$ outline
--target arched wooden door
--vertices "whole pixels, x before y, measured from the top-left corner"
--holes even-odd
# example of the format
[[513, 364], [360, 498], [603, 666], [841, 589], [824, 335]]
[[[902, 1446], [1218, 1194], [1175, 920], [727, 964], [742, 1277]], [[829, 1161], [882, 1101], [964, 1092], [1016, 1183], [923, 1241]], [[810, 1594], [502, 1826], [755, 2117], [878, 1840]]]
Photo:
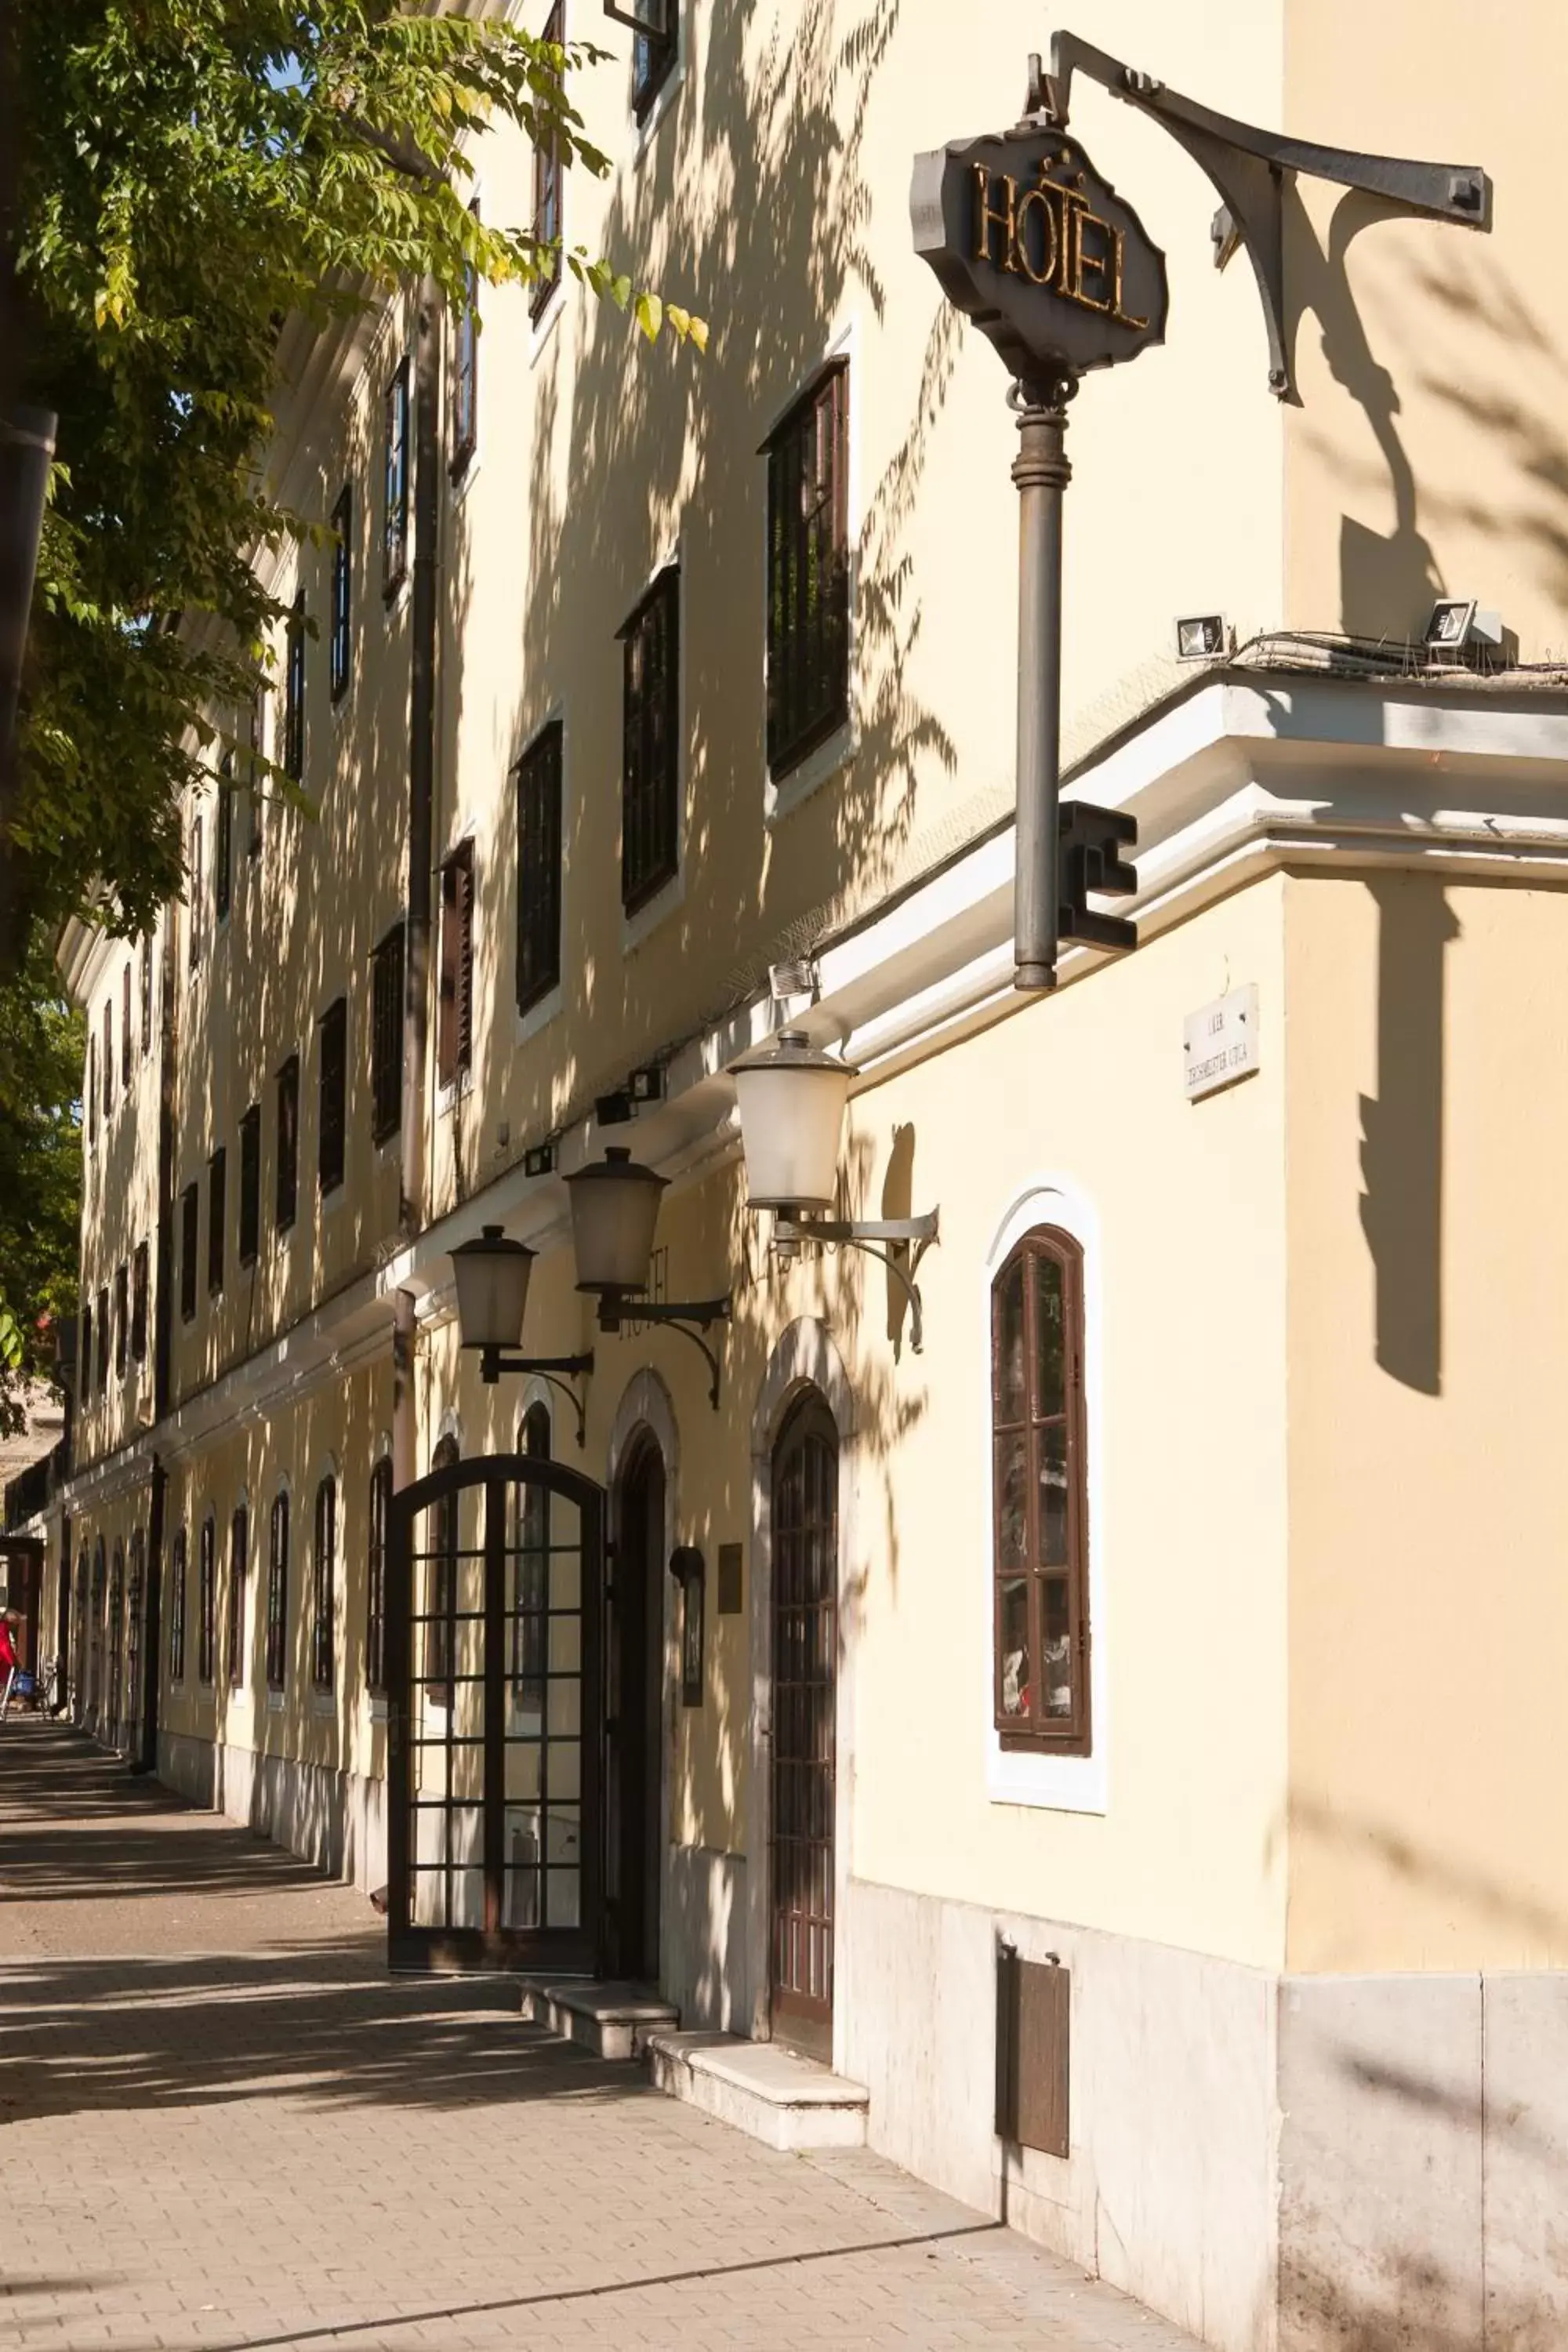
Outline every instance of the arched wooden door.
[[771, 2026], [774, 2038], [812, 2056], [831, 2062], [835, 1909], [836, 1707], [838, 1630], [837, 1433], [825, 1400], [812, 1390], [790, 1411], [774, 1447], [772, 1486], [772, 1633], [773, 1737], [771, 1861]]
[[[548, 1459], [516, 1454], [447, 1463], [393, 1496], [387, 1517], [386, 1685], [388, 1696], [388, 1921], [391, 1966], [429, 1969], [523, 1967], [584, 1972], [599, 1965], [602, 1934], [601, 1614], [605, 1579], [605, 1493], [593, 1480]], [[538, 1496], [548, 1498], [542, 1549]]]
[[610, 1585], [606, 1730], [606, 1889], [608, 1966], [616, 1976], [655, 1983], [659, 1978], [661, 1888], [665, 1652], [663, 1613], [666, 1537], [666, 1471], [658, 1441], [645, 1429], [635, 1442], [616, 1482], [614, 1571]]

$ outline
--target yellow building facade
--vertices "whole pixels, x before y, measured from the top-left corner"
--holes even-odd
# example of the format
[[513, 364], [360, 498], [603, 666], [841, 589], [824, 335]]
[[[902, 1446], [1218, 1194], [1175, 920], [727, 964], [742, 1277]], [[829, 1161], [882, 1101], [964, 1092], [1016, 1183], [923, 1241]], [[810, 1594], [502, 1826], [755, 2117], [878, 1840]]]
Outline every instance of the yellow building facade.
[[[682, 6], [667, 73], [634, 107], [625, 37], [569, 0], [612, 50], [577, 93], [612, 176], [566, 181], [562, 227], [712, 320], [707, 359], [645, 352], [578, 289], [483, 290], [479, 336], [401, 299], [331, 342], [288, 335], [277, 484], [344, 538], [280, 555], [271, 585], [306, 621], [258, 705], [262, 744], [317, 808], [247, 790], [247, 714], [227, 713], [233, 783], [191, 804], [189, 889], [147, 943], [73, 929], [61, 961], [89, 1024], [79, 1387], [73, 1475], [49, 1518], [46, 1596], [80, 1719], [172, 1783], [373, 1891], [387, 1879], [386, 1496], [441, 1463], [547, 1449], [608, 1498], [611, 1648], [610, 1754], [540, 1847], [561, 1888], [606, 1843], [637, 1921], [616, 1957], [695, 2026], [796, 2043], [865, 2091], [871, 2144], [1236, 2352], [1375, 2342], [1551, 2344], [1568, 2323], [1553, 2218], [1568, 2158], [1568, 1860], [1558, 1689], [1567, 1642], [1551, 1411], [1568, 1353], [1568, 1255], [1554, 1212], [1568, 1090], [1555, 990], [1568, 929], [1567, 490], [1560, 418], [1568, 294], [1552, 250], [1549, 108], [1519, 86], [1520, 49], [1568, 67], [1568, 27], [1540, 0], [1505, 54], [1455, 8], [1209, 0], [1184, 14], [1107, 0], [1094, 38], [1228, 115], [1353, 149], [1484, 164], [1497, 190], [1485, 237], [1304, 177], [1286, 186], [1283, 286], [1299, 398], [1270, 398], [1255, 287], [1210, 267], [1208, 184], [1157, 125], [1080, 81], [1072, 124], [1168, 255], [1166, 342], [1086, 387], [1070, 414], [1063, 670], [1068, 793], [1137, 818], [1136, 953], [1068, 952], [1050, 998], [1012, 990], [1016, 519], [1004, 376], [910, 250], [911, 155], [1013, 120], [1039, 13], [1000, 0], [958, 42], [927, 5]], [[921, 1348], [900, 1279], [853, 1249], [778, 1252], [747, 1197], [730, 1063], [788, 1023], [854, 1065], [840, 1206], [851, 1217], [941, 1216], [920, 1271]], [[597, 1323], [576, 1283], [566, 1180], [618, 1145], [664, 1178], [655, 1297], [732, 1299], [718, 1380], [679, 1332]], [[491, 1224], [536, 1249], [525, 1349], [595, 1359], [575, 1404], [539, 1375], [486, 1382], [457, 1331], [450, 1252]], [[778, 1996], [801, 1577], [824, 1559], [808, 1914], [832, 1941], [809, 2017]], [[1060, 2156], [997, 2130], [998, 2022], [1013, 1961], [1066, 1970]], [[778, 554], [797, 517], [842, 563], [843, 630], [795, 672]], [[1428, 659], [1418, 642], [1440, 595], [1500, 611], [1512, 642], [1492, 667]], [[1245, 1076], [1208, 1093], [1189, 1084], [1190, 1018], [1223, 1002], [1256, 1022]], [[536, 159], [499, 132], [475, 156], [487, 215], [533, 218]], [[410, 863], [422, 593], [434, 637], [428, 859]], [[410, 908], [431, 906], [422, 1053], [405, 1055]], [[1178, 661], [1175, 616], [1222, 615], [1218, 650]], [[675, 1553], [703, 1561], [697, 1659]], [[420, 390], [437, 363], [440, 392], [421, 470]]]

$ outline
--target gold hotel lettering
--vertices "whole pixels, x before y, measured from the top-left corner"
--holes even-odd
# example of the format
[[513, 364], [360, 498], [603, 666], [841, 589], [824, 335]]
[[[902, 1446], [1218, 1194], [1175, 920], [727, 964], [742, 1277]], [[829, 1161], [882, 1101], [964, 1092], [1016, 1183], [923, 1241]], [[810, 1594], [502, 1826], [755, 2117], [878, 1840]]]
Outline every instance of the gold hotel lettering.
[[[1142, 330], [1149, 321], [1128, 313], [1122, 305], [1125, 233], [1090, 210], [1087, 197], [1051, 180], [1042, 163], [1038, 185], [1019, 194], [1018, 181], [1011, 174], [993, 174], [985, 165], [975, 163], [977, 217], [975, 257], [1005, 271], [1049, 288], [1059, 297], [1134, 330]], [[1105, 249], [1085, 248], [1086, 226], [1100, 232]], [[1039, 258], [1032, 251], [1029, 229], [1034, 219], [1039, 223]], [[1005, 194], [1001, 202], [993, 201], [993, 190], [998, 182]], [[1002, 231], [1000, 257], [994, 249], [996, 230]]]

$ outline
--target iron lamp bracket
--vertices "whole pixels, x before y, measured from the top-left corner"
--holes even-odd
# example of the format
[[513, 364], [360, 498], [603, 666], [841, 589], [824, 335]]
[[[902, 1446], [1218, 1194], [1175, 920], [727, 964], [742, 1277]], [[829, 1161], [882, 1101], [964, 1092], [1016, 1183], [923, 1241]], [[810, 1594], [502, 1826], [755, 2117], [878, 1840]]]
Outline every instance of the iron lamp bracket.
[[717, 1324], [727, 1323], [731, 1318], [731, 1298], [728, 1296], [704, 1302], [650, 1302], [639, 1294], [617, 1292], [602, 1295], [598, 1306], [598, 1328], [607, 1333], [618, 1333], [626, 1323], [654, 1325], [674, 1328], [697, 1347], [710, 1368], [709, 1401], [715, 1412], [719, 1408], [721, 1387], [721, 1362], [718, 1354], [702, 1335]]
[[1431, 163], [1339, 149], [1258, 129], [1207, 109], [1067, 31], [1052, 36], [1050, 76], [1042, 74], [1038, 56], [1031, 56], [1027, 113], [1065, 128], [1074, 72], [1080, 72], [1159, 122], [1204, 170], [1223, 199], [1212, 226], [1215, 266], [1223, 269], [1239, 246], [1245, 246], [1258, 285], [1268, 333], [1268, 388], [1283, 400], [1295, 392], [1285, 320], [1282, 183], [1286, 173], [1303, 173], [1376, 195], [1405, 210], [1483, 232], [1491, 226], [1492, 184], [1479, 166]]
[[903, 1290], [910, 1306], [910, 1341], [914, 1353], [923, 1352], [923, 1319], [920, 1290], [914, 1277], [925, 1251], [939, 1239], [939, 1211], [933, 1211], [920, 1217], [888, 1220], [853, 1220], [775, 1216], [773, 1237], [774, 1246], [792, 1251], [805, 1242], [854, 1247], [878, 1259]]
[[593, 1372], [595, 1358], [591, 1350], [575, 1355], [551, 1359], [533, 1358], [497, 1347], [480, 1348], [481, 1378], [486, 1385], [496, 1385], [502, 1374], [535, 1375], [570, 1402], [575, 1412], [579, 1449], [585, 1447], [585, 1405], [580, 1389], [568, 1383], [578, 1381]]

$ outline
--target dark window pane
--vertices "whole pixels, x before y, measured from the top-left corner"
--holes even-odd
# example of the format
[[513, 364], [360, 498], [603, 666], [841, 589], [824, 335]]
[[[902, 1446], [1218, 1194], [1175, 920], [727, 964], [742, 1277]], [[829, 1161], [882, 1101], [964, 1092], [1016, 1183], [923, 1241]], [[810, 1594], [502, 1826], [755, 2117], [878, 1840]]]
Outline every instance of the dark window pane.
[[847, 362], [837, 362], [787, 416], [769, 444], [768, 596], [768, 757], [771, 774], [781, 778], [846, 721], [848, 710], [848, 562], [847, 479]]
[[286, 1231], [294, 1223], [297, 1209], [299, 1137], [299, 1056], [293, 1055], [285, 1063], [277, 1079], [278, 1151], [275, 1211], [278, 1230]]
[[319, 1187], [323, 1195], [337, 1189], [343, 1182], [345, 1161], [347, 1052], [347, 1000], [339, 997], [327, 1010], [320, 1024], [320, 1076], [319, 1091], [320, 1123]]
[[520, 1012], [525, 1012], [558, 986], [561, 976], [561, 935], [563, 728], [557, 720], [545, 728], [520, 761], [517, 772], [518, 893], [517, 1002]]
[[392, 1465], [387, 1459], [376, 1463], [370, 1480], [369, 1538], [367, 1586], [368, 1606], [366, 1677], [368, 1689], [379, 1693], [384, 1688], [385, 1588], [387, 1523], [392, 1490]]
[[185, 1658], [187, 1553], [185, 1530], [182, 1528], [175, 1535], [172, 1549], [170, 1569], [170, 1674], [172, 1681], [182, 1682], [184, 1676]]
[[305, 664], [306, 633], [304, 591], [298, 592], [289, 617], [287, 634], [283, 761], [284, 772], [292, 780], [299, 782], [304, 775], [305, 742]]
[[677, 873], [679, 839], [679, 572], [673, 566], [667, 569], [624, 629], [622, 895], [624, 910], [630, 914]]
[[240, 1127], [240, 1174], [238, 1251], [241, 1265], [253, 1265], [258, 1255], [261, 1167], [261, 1112], [259, 1105], [252, 1105], [246, 1112]]
[[1044, 1711], [1048, 1717], [1070, 1717], [1073, 1701], [1068, 1583], [1066, 1576], [1051, 1576], [1041, 1580]]
[[998, 1648], [1000, 1670], [999, 1713], [1004, 1719], [1027, 1718], [1031, 1711], [1031, 1669], [1027, 1580], [1022, 1577], [1003, 1582], [999, 1591]]
[[1020, 1260], [1010, 1265], [999, 1284], [994, 1304], [994, 1415], [998, 1424], [1012, 1425], [1025, 1419], [1026, 1370], [1024, 1293], [1025, 1267]]
[[384, 596], [394, 596], [406, 574], [408, 548], [409, 471], [409, 362], [405, 355], [392, 377], [384, 397], [383, 588]]
[[373, 958], [372, 1019], [372, 1087], [373, 1139], [379, 1145], [397, 1130], [401, 1123], [403, 1063], [404, 928], [400, 922], [379, 944]]
[[678, 57], [678, 0], [633, 0], [634, 12], [647, 28], [634, 35], [632, 66], [632, 101], [635, 119], [640, 123], [646, 120], [658, 95], [673, 71]]
[[145, 1240], [136, 1246], [133, 1264], [131, 1349], [133, 1360], [138, 1363], [144, 1361], [147, 1350], [148, 1331], [150, 1265], [149, 1243]]
[[312, 1681], [317, 1692], [331, 1691], [334, 1679], [335, 1569], [336, 1532], [335, 1482], [330, 1477], [321, 1482], [317, 1491], [314, 1535], [312, 1633]]
[[182, 1196], [181, 1261], [180, 1286], [182, 1318], [188, 1321], [195, 1318], [197, 1301], [197, 1259], [199, 1227], [199, 1188], [193, 1182], [185, 1187]]
[[245, 1505], [235, 1508], [231, 1521], [230, 1560], [228, 1593], [227, 1669], [230, 1686], [237, 1690], [243, 1688], [246, 1679], [246, 1598], [248, 1564], [248, 1515]]
[[1063, 1267], [1056, 1259], [1037, 1255], [1033, 1260], [1035, 1325], [1035, 1386], [1032, 1409], [1037, 1418], [1059, 1414], [1064, 1410], [1065, 1349], [1065, 1306]]
[[224, 1286], [226, 1208], [226, 1151], [220, 1146], [209, 1159], [208, 1183], [208, 1226], [207, 1284], [209, 1294], [219, 1294]]
[[214, 869], [214, 903], [216, 919], [221, 922], [230, 912], [232, 890], [234, 771], [233, 753], [226, 753], [221, 764], [216, 795]]
[[341, 698], [348, 685], [351, 669], [352, 636], [352, 539], [353, 509], [351, 488], [345, 484], [332, 510], [331, 526], [334, 535], [331, 552], [329, 659], [330, 693], [334, 702]]
[[[543, 243], [557, 242], [562, 236], [562, 163], [558, 139], [552, 134], [534, 145], [533, 159], [534, 235]], [[531, 316], [538, 322], [562, 277], [562, 255], [558, 247], [534, 281], [531, 292]], [[563, 12], [560, 0], [556, 0], [546, 20], [542, 37], [547, 42], [560, 45], [563, 38]]]
[[289, 1498], [287, 1493], [279, 1493], [272, 1506], [269, 1531], [267, 1631], [267, 1678], [269, 1688], [282, 1691], [286, 1681], [289, 1554]]
[[440, 1084], [450, 1085], [460, 1072], [471, 1066], [472, 1037], [472, 925], [474, 886], [473, 845], [470, 839], [461, 844], [441, 868], [441, 915], [437, 1037], [437, 1076]]

